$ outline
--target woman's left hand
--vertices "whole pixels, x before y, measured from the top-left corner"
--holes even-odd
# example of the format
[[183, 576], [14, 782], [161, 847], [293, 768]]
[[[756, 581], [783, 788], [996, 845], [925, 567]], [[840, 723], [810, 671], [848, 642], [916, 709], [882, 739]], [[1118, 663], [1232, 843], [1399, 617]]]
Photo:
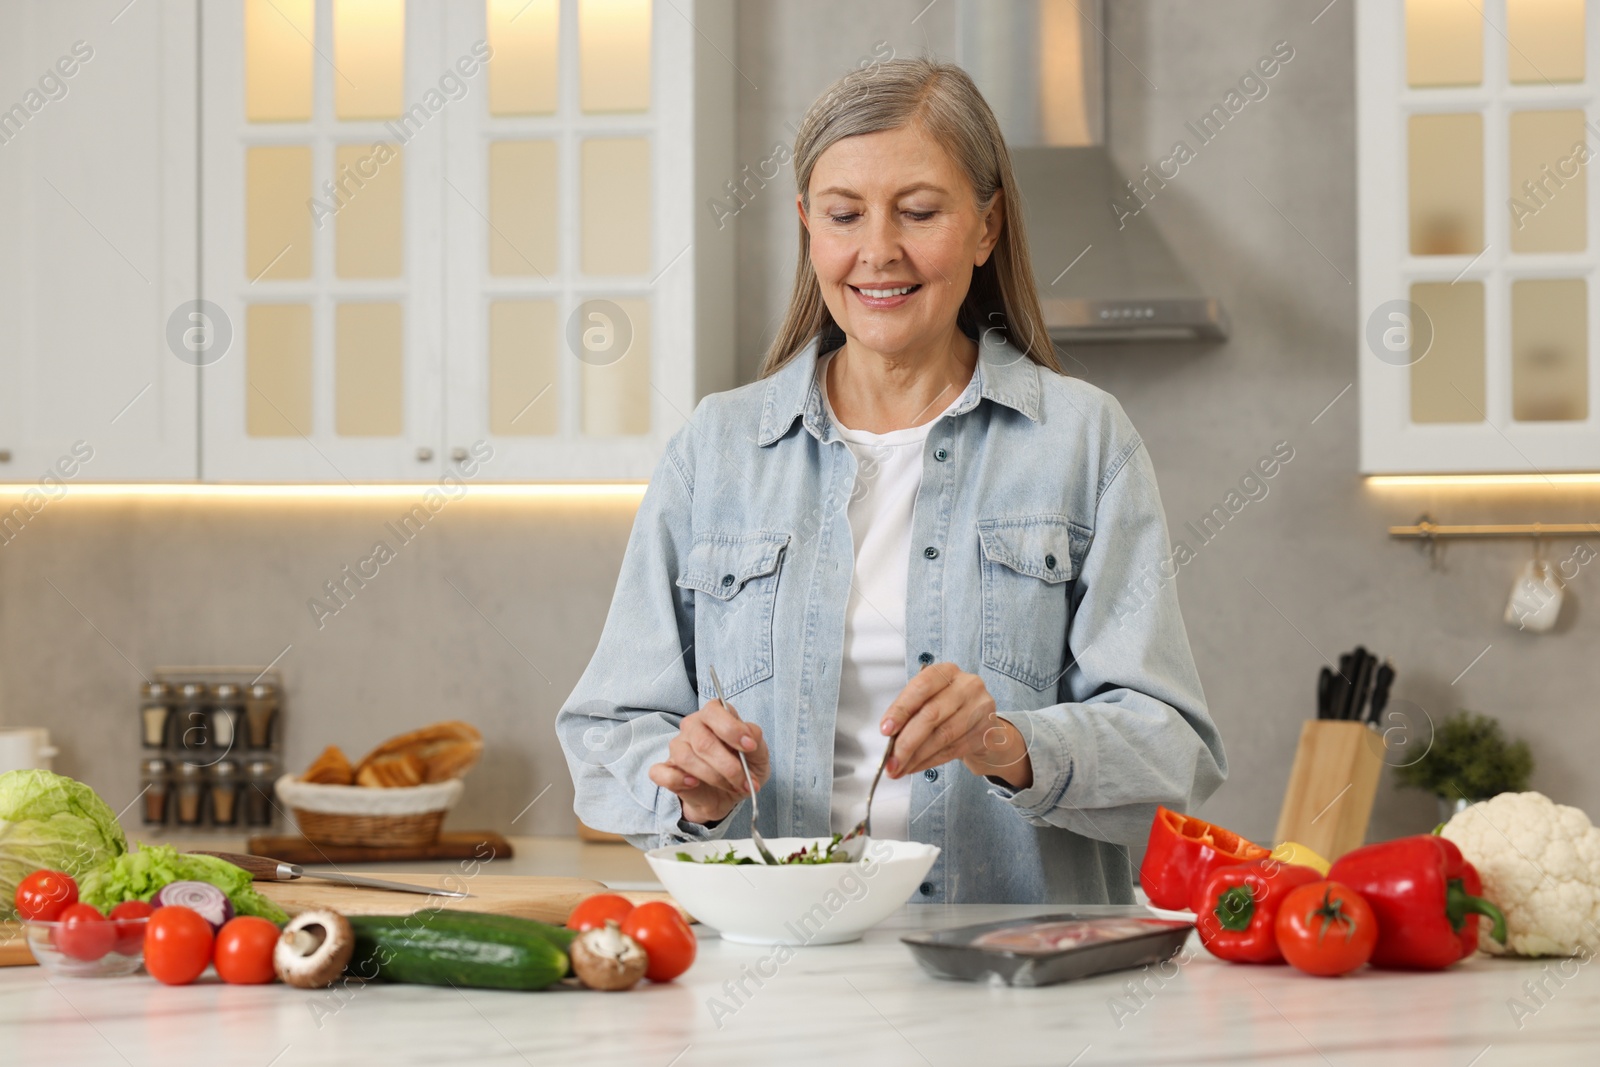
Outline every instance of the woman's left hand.
[[954, 663], [935, 663], [921, 670], [892, 702], [879, 726], [883, 735], [897, 735], [886, 772], [894, 779], [959, 759], [973, 774], [997, 776], [1019, 790], [1032, 785], [1032, 768], [1025, 739], [1015, 726], [996, 715], [996, 705], [980, 676], [963, 671]]

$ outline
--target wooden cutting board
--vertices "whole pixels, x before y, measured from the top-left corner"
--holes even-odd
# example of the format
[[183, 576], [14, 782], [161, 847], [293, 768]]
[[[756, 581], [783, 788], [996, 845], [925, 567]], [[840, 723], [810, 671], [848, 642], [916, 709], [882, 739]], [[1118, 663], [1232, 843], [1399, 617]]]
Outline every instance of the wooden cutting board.
[[347, 886], [308, 877], [288, 882], [256, 881], [255, 888], [291, 914], [321, 907], [349, 915], [388, 914], [406, 915], [422, 909], [468, 910], [516, 916], [563, 924], [572, 908], [585, 897], [607, 890], [600, 881], [564, 877], [480, 875], [473, 877], [433, 874], [393, 874], [385, 872], [375, 877], [433, 888], [459, 889], [474, 894], [469, 898], [451, 898]]
[[[385, 872], [373, 876], [435, 888], [459, 889], [474, 894], [469, 898], [449, 898], [348, 886], [306, 878], [287, 882], [256, 881], [255, 888], [291, 914], [315, 908], [327, 908], [345, 914], [408, 914], [426, 908], [503, 914], [562, 924], [578, 902], [597, 893], [610, 892], [601, 881], [565, 877], [479, 875], [471, 878], [434, 874], [393, 874]], [[689, 923], [696, 921], [664, 891], [623, 891], [618, 894], [637, 904], [660, 899], [676, 905]]]
[[431, 845], [404, 847], [317, 845], [298, 835], [253, 836], [249, 839], [248, 850], [251, 854], [303, 865], [379, 862], [389, 863], [426, 860], [510, 858], [514, 853], [511, 845], [502, 835], [486, 831], [443, 832]]
[[35, 965], [36, 962], [22, 935], [20, 924], [9, 922], [0, 922], [0, 967]]

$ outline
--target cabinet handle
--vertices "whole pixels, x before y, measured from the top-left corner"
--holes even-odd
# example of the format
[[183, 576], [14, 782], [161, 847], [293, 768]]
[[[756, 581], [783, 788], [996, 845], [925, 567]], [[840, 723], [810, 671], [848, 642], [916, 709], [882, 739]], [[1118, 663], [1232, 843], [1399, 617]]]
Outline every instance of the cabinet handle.
[[457, 446], [452, 449], [451, 454], [452, 461], [457, 462], [465, 462], [469, 456], [468, 448]]
[[417, 461], [424, 463], [432, 461], [434, 457], [434, 453], [432, 449], [426, 446], [417, 448]]

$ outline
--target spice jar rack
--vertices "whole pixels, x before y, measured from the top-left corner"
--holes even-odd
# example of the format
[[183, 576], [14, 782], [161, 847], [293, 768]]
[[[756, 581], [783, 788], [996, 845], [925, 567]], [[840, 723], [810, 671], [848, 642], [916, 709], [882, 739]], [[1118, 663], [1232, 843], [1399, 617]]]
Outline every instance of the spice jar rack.
[[272, 788], [280, 772], [283, 727], [282, 678], [277, 670], [248, 667], [172, 667], [156, 669], [140, 688], [138, 728], [142, 751], [140, 813], [144, 825], [199, 830], [240, 827], [267, 828], [277, 825], [280, 810]]

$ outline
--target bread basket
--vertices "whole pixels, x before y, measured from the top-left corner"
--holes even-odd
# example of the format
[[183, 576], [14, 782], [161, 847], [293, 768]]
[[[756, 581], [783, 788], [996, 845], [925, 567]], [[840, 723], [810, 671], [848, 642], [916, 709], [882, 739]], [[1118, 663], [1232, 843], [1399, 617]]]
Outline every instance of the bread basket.
[[292, 774], [285, 774], [276, 781], [276, 793], [292, 812], [303, 836], [317, 844], [395, 847], [413, 847], [433, 844], [438, 838], [444, 817], [461, 796], [465, 784], [458, 778], [410, 787], [378, 788], [307, 783]]

